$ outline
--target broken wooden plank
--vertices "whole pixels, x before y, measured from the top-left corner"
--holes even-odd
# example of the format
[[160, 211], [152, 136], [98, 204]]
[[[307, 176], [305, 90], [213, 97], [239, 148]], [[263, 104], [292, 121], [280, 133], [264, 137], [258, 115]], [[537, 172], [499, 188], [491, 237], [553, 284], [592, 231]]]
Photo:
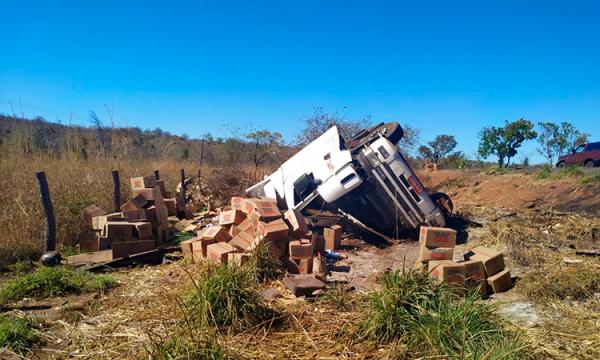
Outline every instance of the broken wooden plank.
[[92, 263], [101, 263], [106, 262], [112, 260], [112, 251], [111, 249], [105, 250], [86, 253], [74, 255], [67, 258], [67, 265], [79, 266], [86, 265]]
[[112, 268], [126, 266], [136, 263], [154, 263], [161, 262], [164, 254], [179, 251], [181, 250], [180, 246], [167, 246], [140, 253], [127, 256], [122, 258], [114, 259], [98, 263], [88, 264], [80, 269], [92, 272], [100, 271], [108, 268]]

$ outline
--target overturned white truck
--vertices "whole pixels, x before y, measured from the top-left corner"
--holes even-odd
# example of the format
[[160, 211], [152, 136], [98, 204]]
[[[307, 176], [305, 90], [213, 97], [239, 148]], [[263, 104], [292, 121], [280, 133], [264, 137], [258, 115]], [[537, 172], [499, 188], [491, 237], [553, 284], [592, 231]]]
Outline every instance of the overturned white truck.
[[451, 210], [451, 202], [445, 194], [439, 193], [429, 195], [396, 146], [403, 135], [403, 130], [396, 122], [382, 123], [363, 131], [345, 142], [335, 125], [288, 160], [272, 174], [246, 191], [249, 196], [257, 197], [264, 196], [276, 199], [282, 208], [292, 208], [302, 210], [306, 208], [325, 209], [349, 216], [370, 228], [388, 236], [396, 236], [401, 229], [416, 229], [419, 225], [444, 226], [446, 222], [445, 213]]

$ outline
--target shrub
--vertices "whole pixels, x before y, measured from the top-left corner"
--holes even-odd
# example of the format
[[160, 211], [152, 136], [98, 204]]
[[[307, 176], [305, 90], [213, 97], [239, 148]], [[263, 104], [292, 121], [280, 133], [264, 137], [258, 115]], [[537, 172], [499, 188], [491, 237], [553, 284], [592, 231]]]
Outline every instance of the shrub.
[[21, 318], [9, 318], [4, 316], [0, 316], [0, 348], [9, 348], [14, 351], [20, 353], [31, 349], [32, 346], [39, 341], [38, 332], [34, 329], [34, 325], [30, 320]]
[[8, 281], [0, 291], [0, 303], [25, 297], [42, 297], [40, 298], [60, 296], [71, 294], [78, 294], [95, 291], [108, 289], [116, 285], [116, 281], [112, 277], [92, 274], [78, 270], [74, 270], [63, 266], [55, 267], [41, 267], [32, 273], [20, 276]]
[[548, 165], [544, 165], [542, 169], [536, 174], [536, 178], [541, 180], [550, 179], [552, 175], [552, 170], [550, 166]]
[[203, 326], [231, 327], [234, 331], [253, 326], [267, 319], [273, 315], [273, 311], [263, 304], [257, 289], [258, 283], [253, 270], [249, 267], [240, 267], [233, 264], [228, 264], [215, 268], [210, 268], [196, 284], [196, 289], [186, 301], [187, 305], [193, 310], [194, 318]]
[[501, 320], [494, 314], [492, 306], [481, 300], [478, 294], [470, 293], [464, 298], [458, 295], [457, 289], [451, 285], [434, 283], [428, 274], [414, 272], [404, 273], [397, 271], [386, 275], [381, 278], [382, 289], [372, 294], [367, 310], [365, 320], [361, 323], [362, 332], [366, 338], [384, 344], [393, 343], [399, 341], [407, 346], [407, 352], [419, 357], [437, 357], [469, 359], [491, 358], [520, 359], [524, 357], [524, 342], [516, 335], [505, 329]]

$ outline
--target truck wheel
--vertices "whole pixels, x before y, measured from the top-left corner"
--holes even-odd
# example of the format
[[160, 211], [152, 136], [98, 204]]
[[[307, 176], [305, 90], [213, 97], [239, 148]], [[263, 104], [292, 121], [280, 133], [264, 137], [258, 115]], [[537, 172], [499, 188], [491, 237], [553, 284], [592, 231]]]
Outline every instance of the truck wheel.
[[592, 160], [588, 160], [584, 163], [584, 167], [585, 167], [589, 168], [594, 167], [594, 161]]
[[402, 127], [396, 122], [389, 122], [380, 127], [379, 127], [374, 131], [381, 134], [388, 139], [391, 143], [396, 144], [401, 140], [404, 134]]
[[362, 131], [348, 141], [346, 145], [348, 149], [355, 149], [364, 145], [368, 143], [379, 135], [381, 135], [388, 139], [391, 143], [396, 144], [402, 139], [404, 132], [401, 126], [396, 122], [390, 122], [388, 123], [381, 123], [370, 128]]
[[453, 210], [453, 203], [449, 196], [446, 194], [441, 192], [437, 192], [430, 195], [431, 200], [437, 204], [446, 214], [446, 215], [451, 214], [452, 214]]
[[560, 161], [556, 166], [558, 168], [563, 168], [565, 167], [565, 163], [564, 161]]

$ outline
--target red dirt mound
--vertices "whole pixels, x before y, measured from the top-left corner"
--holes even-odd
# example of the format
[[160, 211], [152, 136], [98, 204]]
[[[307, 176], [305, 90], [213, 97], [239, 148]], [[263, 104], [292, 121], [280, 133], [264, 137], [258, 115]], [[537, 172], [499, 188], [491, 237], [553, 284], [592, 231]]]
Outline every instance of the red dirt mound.
[[536, 178], [535, 174], [527, 173], [510, 172], [505, 174], [487, 174], [483, 172], [443, 170], [435, 172], [418, 174], [425, 185], [430, 191], [444, 191], [451, 197], [456, 205], [479, 205], [510, 208], [531, 208], [550, 209], [590, 214], [600, 213], [600, 184], [596, 183], [583, 184], [579, 178], [571, 178], [556, 180], [541, 180]]

